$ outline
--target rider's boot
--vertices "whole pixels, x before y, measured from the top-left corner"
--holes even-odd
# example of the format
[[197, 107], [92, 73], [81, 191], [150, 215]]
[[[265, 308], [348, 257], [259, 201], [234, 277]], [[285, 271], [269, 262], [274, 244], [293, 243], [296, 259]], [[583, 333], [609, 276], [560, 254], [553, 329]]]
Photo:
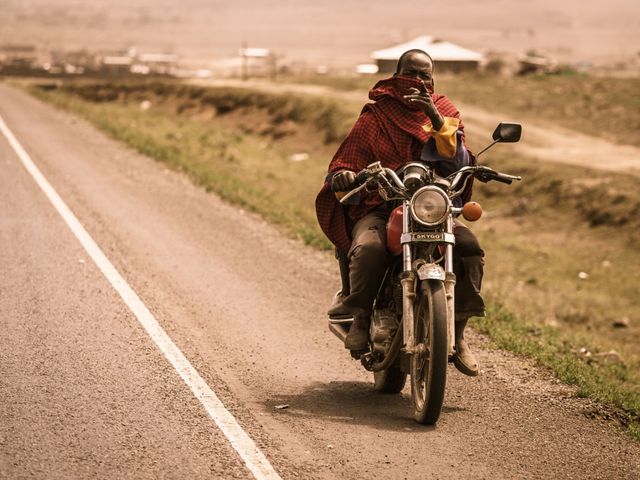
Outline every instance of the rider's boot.
[[353, 351], [359, 351], [366, 350], [368, 346], [370, 322], [370, 314], [367, 313], [355, 315], [353, 322], [347, 335], [344, 342], [346, 349]]
[[477, 376], [479, 372], [479, 368], [478, 363], [468, 344], [464, 338], [464, 330], [468, 322], [468, 318], [461, 320], [456, 320], [455, 325], [455, 348], [456, 352], [453, 358], [455, 367], [464, 374], [470, 376]]

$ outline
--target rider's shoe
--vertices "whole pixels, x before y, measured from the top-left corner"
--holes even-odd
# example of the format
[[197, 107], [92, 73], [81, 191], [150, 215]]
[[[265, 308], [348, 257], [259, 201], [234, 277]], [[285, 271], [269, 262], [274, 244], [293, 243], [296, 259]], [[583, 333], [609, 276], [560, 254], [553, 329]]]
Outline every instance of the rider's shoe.
[[474, 355], [471, 351], [466, 341], [463, 338], [460, 342], [456, 343], [456, 352], [453, 358], [453, 361], [456, 368], [462, 373], [469, 376], [477, 376], [479, 373], [479, 368], [478, 363]]
[[343, 301], [345, 297], [341, 291], [336, 294], [330, 307], [327, 313], [330, 319], [346, 319], [354, 317], [354, 316], [363, 312], [363, 309], [360, 308], [350, 307], [344, 304]]
[[479, 368], [478, 363], [468, 344], [464, 338], [464, 332], [468, 319], [455, 322], [455, 349], [456, 351], [453, 360], [455, 367], [462, 373], [469, 376], [477, 376], [479, 373]]
[[356, 315], [344, 342], [346, 349], [353, 351], [359, 351], [366, 350], [368, 346], [370, 319], [370, 315]]

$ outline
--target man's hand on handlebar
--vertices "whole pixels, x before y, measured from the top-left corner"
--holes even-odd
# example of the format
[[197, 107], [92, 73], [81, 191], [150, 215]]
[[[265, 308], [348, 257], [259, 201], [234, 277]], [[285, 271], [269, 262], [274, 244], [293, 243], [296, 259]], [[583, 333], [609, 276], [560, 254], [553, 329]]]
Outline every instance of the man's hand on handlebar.
[[332, 179], [331, 186], [333, 192], [345, 192], [351, 190], [355, 186], [356, 180], [356, 173], [348, 170], [338, 172], [334, 175]]
[[484, 183], [491, 181], [496, 181], [507, 184], [511, 184], [515, 180], [520, 181], [522, 177], [497, 172], [487, 167], [477, 170], [474, 175], [476, 179]]

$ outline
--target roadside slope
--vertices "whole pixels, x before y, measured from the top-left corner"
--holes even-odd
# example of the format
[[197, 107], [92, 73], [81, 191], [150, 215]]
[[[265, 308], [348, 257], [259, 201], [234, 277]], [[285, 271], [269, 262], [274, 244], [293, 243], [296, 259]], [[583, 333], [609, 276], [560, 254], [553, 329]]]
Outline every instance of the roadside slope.
[[[523, 137], [520, 143], [513, 146], [514, 152], [539, 160], [579, 166], [640, 176], [640, 148], [628, 145], [620, 145], [566, 128], [550, 119], [546, 123], [527, 121], [523, 122]], [[258, 80], [245, 81], [235, 80], [192, 80], [187, 83], [206, 86], [226, 86], [251, 88], [273, 93], [286, 93], [291, 92], [315, 95], [351, 103], [361, 106], [367, 101], [367, 91], [346, 91], [318, 85], [290, 83], [276, 83]], [[502, 121], [520, 121], [512, 115], [501, 113], [499, 104], [494, 112], [472, 105], [460, 102], [452, 98], [460, 110], [468, 132], [470, 145], [476, 151], [485, 146], [495, 126]]]

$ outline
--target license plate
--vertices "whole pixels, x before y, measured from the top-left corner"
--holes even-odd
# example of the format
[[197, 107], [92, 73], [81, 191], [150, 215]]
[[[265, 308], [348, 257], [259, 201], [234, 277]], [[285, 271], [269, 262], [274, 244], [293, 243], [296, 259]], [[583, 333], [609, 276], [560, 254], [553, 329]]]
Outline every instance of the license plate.
[[422, 232], [418, 233], [412, 233], [412, 241], [444, 241], [444, 233], [440, 232]]
[[420, 280], [427, 280], [431, 279], [444, 281], [446, 277], [445, 271], [439, 265], [435, 264], [423, 264], [417, 269], [418, 276]]
[[415, 233], [401, 234], [401, 244], [411, 243], [416, 242], [416, 243], [423, 242], [435, 242], [448, 243], [455, 244], [455, 238], [453, 234], [442, 232], [413, 232]]

